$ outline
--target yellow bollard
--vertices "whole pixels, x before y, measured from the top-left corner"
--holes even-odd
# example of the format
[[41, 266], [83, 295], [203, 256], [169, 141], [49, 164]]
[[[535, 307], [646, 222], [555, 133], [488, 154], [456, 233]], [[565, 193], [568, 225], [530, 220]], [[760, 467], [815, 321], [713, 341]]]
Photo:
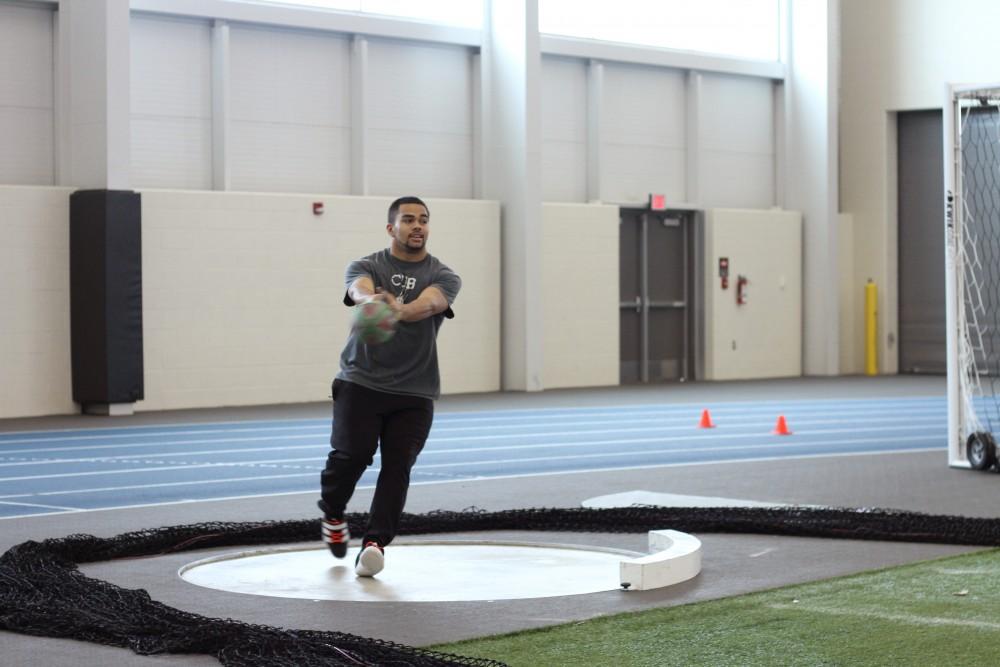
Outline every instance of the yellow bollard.
[[877, 351], [877, 286], [870, 278], [865, 288], [865, 375], [873, 376], [878, 374]]

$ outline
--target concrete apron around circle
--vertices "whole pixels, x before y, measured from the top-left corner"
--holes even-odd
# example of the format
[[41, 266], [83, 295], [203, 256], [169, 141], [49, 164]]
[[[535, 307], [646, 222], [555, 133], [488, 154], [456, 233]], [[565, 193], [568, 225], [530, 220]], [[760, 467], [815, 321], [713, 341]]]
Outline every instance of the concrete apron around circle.
[[186, 565], [179, 570], [180, 577], [190, 583], [217, 590], [274, 597], [348, 601], [464, 601], [535, 598], [574, 595], [620, 589], [620, 562], [643, 555], [635, 552], [597, 547], [531, 543], [466, 541], [434, 542], [397, 542], [386, 549], [385, 569], [375, 577], [356, 577], [353, 566], [358, 549], [353, 546], [345, 559], [335, 559], [325, 547], [304, 546], [249, 550], [200, 560]]

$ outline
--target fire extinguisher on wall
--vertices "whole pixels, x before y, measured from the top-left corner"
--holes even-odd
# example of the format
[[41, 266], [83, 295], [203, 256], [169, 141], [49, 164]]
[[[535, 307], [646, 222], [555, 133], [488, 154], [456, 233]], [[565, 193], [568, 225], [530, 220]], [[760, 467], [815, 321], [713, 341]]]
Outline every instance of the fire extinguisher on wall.
[[736, 301], [738, 305], [746, 305], [748, 300], [747, 291], [748, 280], [744, 275], [739, 275], [737, 280], [736, 289]]

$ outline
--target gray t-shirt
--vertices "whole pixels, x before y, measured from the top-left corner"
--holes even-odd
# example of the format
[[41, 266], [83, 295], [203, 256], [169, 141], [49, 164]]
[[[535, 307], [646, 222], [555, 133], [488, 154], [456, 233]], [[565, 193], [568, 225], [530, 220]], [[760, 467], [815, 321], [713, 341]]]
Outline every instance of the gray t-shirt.
[[[461, 279], [451, 269], [429, 254], [422, 261], [410, 262], [394, 258], [388, 248], [351, 263], [346, 269], [345, 280], [347, 288], [359, 277], [369, 276], [376, 287], [393, 294], [401, 304], [413, 301], [429, 286], [436, 286], [448, 300], [449, 308], [444, 312], [417, 322], [399, 322], [394, 338], [378, 345], [365, 345], [352, 330], [340, 359], [341, 370], [336, 378], [379, 391], [437, 399], [440, 395], [440, 381], [436, 345], [436, 337], [443, 320], [455, 316], [450, 307], [461, 288]], [[349, 294], [345, 294], [344, 303], [349, 306], [355, 305]]]

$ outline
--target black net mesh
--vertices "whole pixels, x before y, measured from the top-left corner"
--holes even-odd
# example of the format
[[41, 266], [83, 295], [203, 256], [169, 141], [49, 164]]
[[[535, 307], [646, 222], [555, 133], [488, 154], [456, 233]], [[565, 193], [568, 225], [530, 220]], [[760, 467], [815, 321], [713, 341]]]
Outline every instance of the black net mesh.
[[[204, 548], [311, 541], [319, 535], [319, 520], [240, 523], [204, 523], [131, 532], [108, 538], [80, 535], [16, 545], [0, 556], [0, 629], [40, 636], [69, 638], [128, 648], [139, 654], [209, 654], [228, 666], [390, 665], [394, 666], [455, 665], [500, 666], [501, 662], [451, 655], [338, 632], [289, 630], [188, 613], [154, 601], [145, 590], [128, 589], [82, 575], [76, 564], [119, 558], [160, 555]], [[416, 534], [508, 530], [630, 533], [669, 528], [694, 533], [722, 532], [1000, 546], [1000, 519], [934, 515], [890, 510], [805, 508], [684, 508], [636, 507], [609, 509], [530, 509], [489, 512], [474, 509], [403, 515], [400, 534]], [[362, 533], [366, 515], [354, 514], [347, 516], [354, 535]]]

